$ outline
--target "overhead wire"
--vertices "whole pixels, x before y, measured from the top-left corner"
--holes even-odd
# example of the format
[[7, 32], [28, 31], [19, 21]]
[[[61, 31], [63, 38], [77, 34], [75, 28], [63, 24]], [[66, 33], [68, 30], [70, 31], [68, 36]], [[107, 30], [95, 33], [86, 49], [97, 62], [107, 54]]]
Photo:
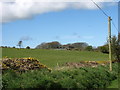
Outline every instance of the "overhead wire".
[[99, 9], [99, 11], [100, 9], [102, 13], [107, 17], [110, 17], [104, 12], [106, 11], [103, 11], [101, 7], [95, 2], [92, 0], [91, 0]]
[[119, 32], [118, 28], [116, 26], [113, 20], [112, 19], [112, 24], [117, 31], [118, 32]]
[[[103, 9], [102, 11], [102, 9], [95, 1], [91, 0], [99, 9], [106, 17], [109, 17]], [[119, 34], [119, 31], [114, 22], [113, 21], [112, 19], [112, 24]]]

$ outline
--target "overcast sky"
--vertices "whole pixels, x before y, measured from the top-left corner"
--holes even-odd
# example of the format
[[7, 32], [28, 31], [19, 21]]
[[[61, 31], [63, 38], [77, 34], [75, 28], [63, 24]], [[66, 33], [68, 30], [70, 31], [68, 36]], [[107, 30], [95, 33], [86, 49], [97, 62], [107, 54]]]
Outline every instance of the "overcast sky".
[[[39, 44], [43, 42], [59, 41], [62, 44], [77, 42], [87, 42], [89, 45], [98, 46], [105, 44], [107, 39], [108, 29], [108, 19], [93, 3], [89, 0], [89, 2], [81, 0], [80, 2], [72, 2], [75, 0], [70, 1], [68, 0], [65, 2], [57, 2], [61, 0], [56, 0], [56, 2], [53, 2], [53, 0], [47, 0], [43, 2], [39, 2], [34, 0], [11, 0], [11, 2], [7, 2], [10, 0], [1, 0], [0, 3], [1, 8], [0, 9], [2, 13], [0, 15], [0, 22], [2, 25], [2, 36], [3, 40], [2, 41], [2, 45], [7, 46], [16, 46], [19, 40], [23, 40], [23, 45], [24, 47], [29, 46], [34, 48], [35, 47]], [[118, 6], [117, 2], [114, 1], [116, 0], [93, 0], [108, 14], [106, 15], [111, 16], [116, 26], [118, 26]], [[112, 35], [117, 35], [117, 31], [112, 25]], [[103, 2], [98, 2], [101, 1]]]

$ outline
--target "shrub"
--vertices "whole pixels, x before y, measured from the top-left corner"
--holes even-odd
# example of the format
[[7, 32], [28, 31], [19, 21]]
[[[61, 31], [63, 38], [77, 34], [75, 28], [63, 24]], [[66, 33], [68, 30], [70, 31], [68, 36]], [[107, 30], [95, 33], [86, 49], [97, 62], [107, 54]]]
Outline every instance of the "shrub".
[[104, 45], [97, 48], [103, 53], [109, 54], [108, 44]]
[[29, 45], [28, 47], [27, 45], [26, 49], [30, 49]]
[[85, 49], [85, 50], [90, 51], [94, 50], [93, 49], [93, 47], [91, 46], [87, 46]]

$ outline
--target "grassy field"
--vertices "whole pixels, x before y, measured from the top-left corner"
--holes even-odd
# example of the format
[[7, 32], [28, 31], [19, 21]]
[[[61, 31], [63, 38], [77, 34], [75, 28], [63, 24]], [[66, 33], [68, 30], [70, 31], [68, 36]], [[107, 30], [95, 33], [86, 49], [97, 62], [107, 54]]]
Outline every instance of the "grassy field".
[[72, 62], [87, 61], [94, 61], [98, 60], [100, 61], [104, 60], [102, 61], [108, 60], [108, 54], [104, 54], [99, 52], [85, 51], [76, 51], [60, 50], [50, 50], [34, 49], [19, 49], [7, 48], [3, 48], [2, 51], [2, 55], [3, 57], [7, 56], [13, 58], [31, 57], [34, 58], [38, 59], [41, 63], [46, 64], [47, 66], [52, 68], [56, 66], [58, 64], [56, 63], [61, 64], [68, 62]]

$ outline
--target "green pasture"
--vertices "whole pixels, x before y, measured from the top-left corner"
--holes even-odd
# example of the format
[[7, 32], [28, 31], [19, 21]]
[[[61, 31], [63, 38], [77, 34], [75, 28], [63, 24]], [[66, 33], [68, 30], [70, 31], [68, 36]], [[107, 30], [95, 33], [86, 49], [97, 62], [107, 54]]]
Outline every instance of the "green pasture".
[[9, 56], [7, 57], [16, 58], [30, 57], [38, 59], [40, 62], [48, 66], [49, 67], [54, 68], [52, 67], [56, 67], [57, 63], [60, 65], [67, 62], [72, 62], [87, 61], [94, 61], [98, 60], [101, 61], [99, 60], [103, 61], [108, 60], [108, 54], [104, 54], [99, 52], [87, 51], [77, 51], [61, 50], [51, 50], [35, 49], [25, 49], [9, 48], [3, 48], [2, 51], [2, 57]]

